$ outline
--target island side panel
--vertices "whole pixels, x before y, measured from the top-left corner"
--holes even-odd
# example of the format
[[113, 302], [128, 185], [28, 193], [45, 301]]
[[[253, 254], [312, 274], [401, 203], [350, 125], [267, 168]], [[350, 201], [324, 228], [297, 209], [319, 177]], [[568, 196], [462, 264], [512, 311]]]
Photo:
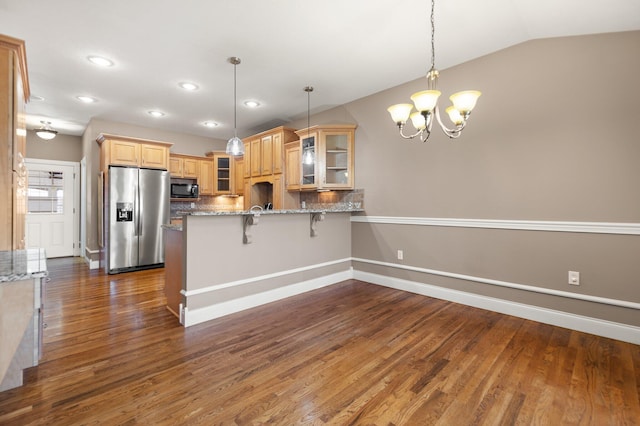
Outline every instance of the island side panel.
[[311, 237], [311, 214], [266, 214], [260, 216], [256, 225], [250, 226], [251, 244], [243, 243], [243, 216], [187, 216], [183, 225], [186, 286], [186, 305], [190, 311], [199, 310], [208, 310], [208, 314], [234, 311], [264, 303], [344, 280], [350, 277], [351, 267], [351, 226], [349, 213], [327, 213], [321, 222], [316, 223], [317, 236]]

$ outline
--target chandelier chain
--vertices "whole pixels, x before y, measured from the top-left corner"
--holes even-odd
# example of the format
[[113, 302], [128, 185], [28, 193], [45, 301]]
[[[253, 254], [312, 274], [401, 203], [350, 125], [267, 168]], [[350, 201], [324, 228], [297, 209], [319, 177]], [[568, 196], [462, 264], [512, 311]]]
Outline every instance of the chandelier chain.
[[431, 14], [430, 18], [431, 24], [431, 50], [432, 54], [431, 67], [431, 71], [435, 70], [435, 43], [434, 38], [435, 34], [434, 13], [435, 4], [435, 0], [431, 0]]

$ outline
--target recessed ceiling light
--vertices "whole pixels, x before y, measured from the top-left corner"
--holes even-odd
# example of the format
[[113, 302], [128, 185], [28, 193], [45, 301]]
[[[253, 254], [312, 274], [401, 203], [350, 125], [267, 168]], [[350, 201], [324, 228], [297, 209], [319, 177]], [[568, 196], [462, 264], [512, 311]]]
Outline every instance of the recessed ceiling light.
[[261, 105], [260, 104], [260, 103], [254, 100], [249, 100], [244, 102], [245, 106], [249, 107], [250, 108], [256, 108]]
[[202, 123], [205, 126], [210, 128], [217, 127], [219, 124], [217, 122], [211, 121], [206, 121]]
[[193, 83], [189, 82], [182, 82], [177, 85], [183, 89], [189, 91], [193, 91], [198, 90], [199, 86]]
[[76, 98], [84, 103], [94, 103], [98, 101], [96, 98], [90, 96], [86, 96], [82, 95], [81, 96], [77, 96]]
[[161, 117], [165, 115], [166, 114], [160, 111], [154, 110], [150, 110], [152, 111], [148, 111], [148, 114], [156, 118]]
[[99, 66], [106, 67], [110, 67], [114, 65], [114, 62], [106, 58], [98, 56], [90, 56], [86, 58], [94, 64]]
[[45, 100], [45, 98], [40, 96], [35, 95], [31, 94], [29, 100], [32, 101], [37, 101], [41, 102]]

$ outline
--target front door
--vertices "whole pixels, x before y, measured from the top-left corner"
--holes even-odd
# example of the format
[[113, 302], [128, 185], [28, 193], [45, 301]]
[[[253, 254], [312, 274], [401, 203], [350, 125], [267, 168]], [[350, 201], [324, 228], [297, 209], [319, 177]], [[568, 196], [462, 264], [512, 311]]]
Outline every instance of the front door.
[[76, 255], [75, 245], [77, 232], [74, 225], [75, 221], [74, 194], [77, 164], [68, 162], [47, 162], [40, 160], [25, 159], [28, 172], [27, 212], [26, 221], [26, 248], [44, 248], [48, 258], [70, 256]]

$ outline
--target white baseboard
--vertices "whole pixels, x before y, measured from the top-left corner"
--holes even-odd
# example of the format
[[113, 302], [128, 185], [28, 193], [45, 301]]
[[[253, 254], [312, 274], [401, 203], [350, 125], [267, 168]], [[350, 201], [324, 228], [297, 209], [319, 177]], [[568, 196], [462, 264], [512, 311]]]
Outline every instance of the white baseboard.
[[184, 320], [183, 325], [187, 327], [217, 318], [276, 301], [334, 284], [346, 280], [353, 278], [353, 271], [350, 269], [344, 271], [305, 281], [260, 293], [212, 305], [202, 308], [190, 310], [186, 307], [183, 311]]
[[579, 331], [640, 345], [640, 327], [617, 323], [595, 318], [578, 315], [509, 301], [445, 288], [437, 286], [360, 271], [354, 270], [353, 278], [363, 281], [396, 289], [454, 302], [552, 325]]
[[91, 260], [87, 257], [85, 255], [84, 259], [87, 264], [88, 264], [90, 270], [91, 269], [98, 269], [99, 267], [99, 261], [97, 260]]

